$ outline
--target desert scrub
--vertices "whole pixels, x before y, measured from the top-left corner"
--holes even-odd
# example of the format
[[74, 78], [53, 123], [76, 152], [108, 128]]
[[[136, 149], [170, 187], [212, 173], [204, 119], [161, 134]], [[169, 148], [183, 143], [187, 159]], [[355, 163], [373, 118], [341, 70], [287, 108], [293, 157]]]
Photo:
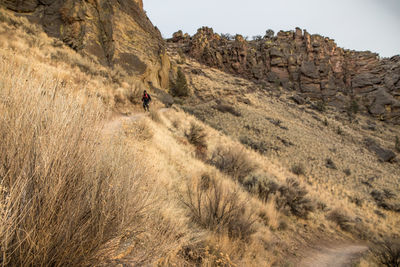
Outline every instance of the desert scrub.
[[246, 135], [247, 136], [241, 136], [240, 138], [240, 142], [245, 145], [249, 147], [262, 154], [263, 154], [267, 153], [270, 148], [270, 146], [266, 141], [262, 140], [258, 140], [254, 138], [250, 137]]
[[223, 113], [229, 113], [237, 117], [239, 117], [241, 116], [241, 112], [236, 108], [233, 106], [229, 104], [221, 103], [222, 102], [215, 104], [214, 108]]
[[255, 215], [247, 207], [247, 201], [239, 197], [237, 189], [231, 189], [215, 179], [207, 175], [203, 175], [201, 180], [188, 184], [185, 192], [180, 197], [181, 203], [187, 208], [189, 215], [193, 222], [203, 228], [219, 233], [226, 233], [232, 238], [236, 238], [248, 240], [255, 231], [254, 227], [255, 219]]
[[399, 267], [400, 265], [400, 241], [398, 238], [397, 240], [393, 239], [386, 238], [384, 241], [378, 243], [375, 247], [371, 249], [371, 251], [375, 258], [375, 261], [379, 264], [390, 267]]
[[185, 135], [188, 141], [193, 145], [197, 147], [203, 147], [207, 148], [206, 138], [207, 136], [205, 129], [200, 125], [196, 123], [192, 122], [188, 131], [185, 132]]
[[249, 192], [253, 194], [258, 196], [259, 198], [265, 202], [267, 202], [271, 197], [277, 193], [280, 186], [279, 185], [275, 180], [276, 179], [271, 178], [265, 174], [251, 174], [244, 180], [243, 185], [246, 189]]
[[328, 220], [329, 220], [335, 223], [343, 230], [349, 232], [351, 232], [353, 228], [354, 224], [353, 220], [351, 218], [346, 212], [339, 209], [334, 209], [326, 216]]
[[305, 175], [305, 169], [304, 164], [300, 163], [296, 163], [298, 164], [293, 164], [290, 170], [291, 170], [291, 172], [297, 175]]
[[256, 169], [256, 165], [252, 161], [249, 156], [242, 148], [234, 147], [217, 147], [213, 153], [209, 162], [223, 172], [231, 176], [235, 180], [239, 181], [239, 183], [243, 183], [243, 179], [252, 172]]
[[285, 184], [280, 186], [278, 191], [279, 193], [276, 200], [277, 206], [281, 209], [301, 218], [307, 218], [310, 212], [313, 212], [315, 209], [315, 203], [311, 199], [307, 197], [308, 191], [302, 186], [301, 186], [299, 182], [292, 178], [287, 178]]

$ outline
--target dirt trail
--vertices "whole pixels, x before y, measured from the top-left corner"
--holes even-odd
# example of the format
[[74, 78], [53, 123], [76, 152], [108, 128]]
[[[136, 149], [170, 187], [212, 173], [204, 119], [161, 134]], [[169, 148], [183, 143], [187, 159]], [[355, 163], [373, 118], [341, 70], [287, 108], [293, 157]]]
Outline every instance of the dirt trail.
[[[117, 132], [117, 130], [121, 128], [122, 124], [125, 122], [129, 122], [136, 121], [147, 116], [148, 114], [149, 113], [142, 112], [141, 113], [137, 113], [129, 116], [125, 116], [121, 115], [110, 120], [111, 121], [106, 122], [104, 126], [103, 127], [103, 132], [106, 134], [112, 134], [116, 132]], [[163, 113], [169, 109], [167, 108], [162, 108], [158, 110], [158, 112]]]
[[362, 245], [341, 245], [339, 246], [332, 246], [322, 247], [318, 250], [316, 249], [312, 251], [300, 262], [299, 267], [339, 267], [352, 266], [352, 263], [361, 257], [364, 252], [369, 248]]

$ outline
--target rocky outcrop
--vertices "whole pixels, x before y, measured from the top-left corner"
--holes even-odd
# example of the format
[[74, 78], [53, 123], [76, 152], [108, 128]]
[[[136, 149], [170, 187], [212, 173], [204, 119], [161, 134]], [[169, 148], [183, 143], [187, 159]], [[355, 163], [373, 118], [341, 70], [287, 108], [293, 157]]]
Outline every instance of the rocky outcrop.
[[214, 33], [211, 28], [202, 27], [193, 37], [178, 31], [169, 42], [180, 44], [185, 53], [205, 64], [261, 83], [271, 83], [275, 86], [281, 86], [288, 90], [298, 91], [304, 97], [320, 100], [341, 110], [347, 110], [350, 104], [356, 101], [361, 111], [365, 112], [382, 119], [400, 123], [400, 57], [396, 56], [389, 59], [380, 59], [377, 54], [369, 52], [360, 52], [343, 49], [337, 46], [334, 40], [318, 35], [312, 35], [298, 28], [294, 31], [280, 32], [274, 37], [266, 36], [258, 40], [246, 41], [242, 36], [238, 35], [233, 39]]
[[145, 82], [152, 82], [154, 86], [168, 88], [170, 63], [166, 53], [165, 44], [158, 29], [153, 26], [143, 10], [143, 0], [89, 0], [85, 1], [73, 0], [2, 0], [0, 3], [7, 8], [27, 17], [32, 21], [40, 24], [49, 35], [60, 39], [76, 51], [93, 58], [100, 63], [111, 68], [121, 68], [129, 75], [139, 76]]

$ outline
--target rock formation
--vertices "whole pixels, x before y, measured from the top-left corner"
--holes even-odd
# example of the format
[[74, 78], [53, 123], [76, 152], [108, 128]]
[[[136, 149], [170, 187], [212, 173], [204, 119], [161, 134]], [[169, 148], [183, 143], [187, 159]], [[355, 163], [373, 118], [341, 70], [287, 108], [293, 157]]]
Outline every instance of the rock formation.
[[59, 38], [72, 48], [82, 54], [90, 56], [102, 64], [114, 68], [120, 66], [130, 75], [140, 76], [144, 82], [150, 81], [157, 87], [167, 88], [169, 83], [169, 73], [170, 63], [166, 53], [165, 44], [158, 29], [153, 26], [143, 10], [143, 0], [89, 0], [85, 1], [71, 0], [2, 0], [0, 3], [7, 8], [16, 12], [41, 25], [50, 36]]
[[400, 123], [400, 56], [396, 56], [389, 59], [380, 59], [377, 54], [369, 52], [359, 52], [338, 48], [334, 40], [318, 35], [311, 35], [306, 31], [298, 28], [294, 31], [280, 32], [275, 36], [266, 36], [257, 40], [247, 41], [240, 35], [236, 35], [234, 40], [215, 34], [211, 28], [203, 27], [193, 36], [184, 35], [181, 31], [177, 32], [168, 41], [179, 45], [183, 51], [204, 64], [262, 83], [271, 83], [276, 86], [281, 86], [288, 90], [294, 90], [303, 96], [322, 101], [341, 110], [347, 110], [353, 102], [363, 111], [380, 118]]

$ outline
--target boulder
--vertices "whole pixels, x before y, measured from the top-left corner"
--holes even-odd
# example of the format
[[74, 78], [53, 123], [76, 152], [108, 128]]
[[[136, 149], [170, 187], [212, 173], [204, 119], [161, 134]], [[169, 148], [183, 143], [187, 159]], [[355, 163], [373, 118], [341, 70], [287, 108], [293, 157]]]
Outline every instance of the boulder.
[[388, 149], [382, 148], [376, 141], [371, 138], [366, 138], [364, 141], [366, 146], [368, 150], [376, 154], [378, 158], [381, 162], [390, 162], [394, 160], [396, 158], [396, 154], [392, 151]]
[[373, 104], [369, 106], [369, 110], [371, 114], [376, 115], [381, 115], [385, 113], [386, 111], [386, 106], [391, 105], [399, 104], [399, 100], [398, 102], [392, 95], [387, 92], [386, 92], [385, 88], [382, 87], [380, 88], [374, 92], [374, 99]]

